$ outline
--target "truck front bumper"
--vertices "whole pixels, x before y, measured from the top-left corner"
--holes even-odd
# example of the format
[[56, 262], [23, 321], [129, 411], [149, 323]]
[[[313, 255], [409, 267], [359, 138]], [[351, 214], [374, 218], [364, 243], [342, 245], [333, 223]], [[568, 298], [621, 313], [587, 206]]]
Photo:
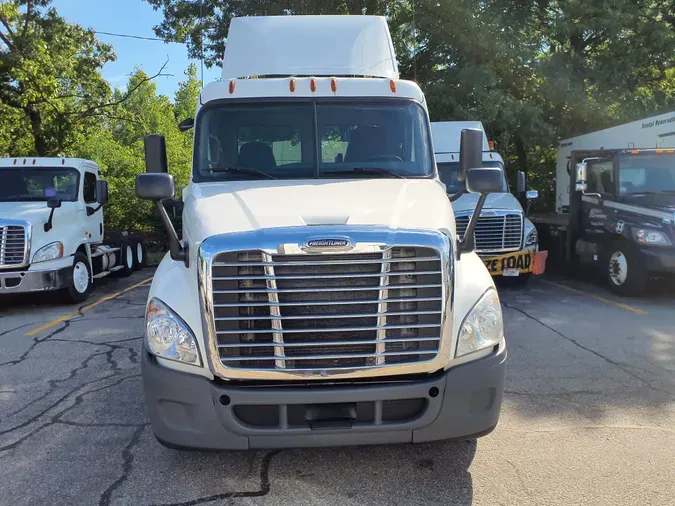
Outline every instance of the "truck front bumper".
[[390, 381], [379, 383], [319, 385], [236, 386], [164, 368], [144, 348], [142, 362], [143, 379], [146, 402], [155, 436], [164, 445], [181, 449], [231, 450], [427, 442], [437, 440], [479, 437], [492, 431], [498, 422], [502, 399], [506, 366], [506, 346], [491, 355], [422, 379]]
[[658, 275], [659, 274], [675, 274], [675, 248], [645, 248], [640, 250], [648, 272]]
[[72, 275], [72, 268], [68, 267], [48, 270], [30, 270], [24, 271], [4, 272], [0, 271], [0, 295], [13, 294], [42, 291], [56, 290], [68, 286], [71, 281]]

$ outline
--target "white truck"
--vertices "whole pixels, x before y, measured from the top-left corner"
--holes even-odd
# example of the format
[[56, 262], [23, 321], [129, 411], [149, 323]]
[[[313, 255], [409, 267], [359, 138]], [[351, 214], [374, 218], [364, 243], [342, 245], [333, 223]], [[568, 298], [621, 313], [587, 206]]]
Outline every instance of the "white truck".
[[114, 272], [127, 276], [146, 264], [146, 250], [142, 242], [132, 237], [113, 242], [104, 242], [103, 207], [108, 201], [108, 183], [100, 179], [97, 165], [92, 161], [74, 158], [28, 158], [0, 158], [0, 296], [21, 293], [60, 290], [69, 302], [83, 302], [91, 292], [94, 280]]
[[[437, 174], [424, 95], [415, 83], [399, 79], [391, 38], [384, 18], [363, 16], [236, 17], [230, 26], [222, 79], [202, 89], [194, 119], [181, 122], [185, 130], [195, 123], [192, 179], [183, 192], [182, 241], [170, 223], [163, 202], [174, 197], [174, 181], [168, 170], [163, 136], [146, 137], [146, 172], [136, 177], [137, 196], [154, 201], [167, 226], [171, 249], [157, 269], [149, 294], [142, 358], [144, 392], [154, 434], [161, 443], [173, 448], [243, 449], [415, 442], [454, 438], [474, 438], [489, 432], [498, 424], [507, 358], [500, 302], [493, 281], [470, 240], [459, 240], [451, 204]], [[503, 176], [499, 168], [481, 168], [481, 132], [468, 129], [462, 133], [460, 178], [465, 178], [467, 190], [479, 194], [477, 216], [489, 192], [502, 190]]]
[[465, 129], [477, 129], [483, 133], [482, 152], [482, 166], [499, 168], [503, 174], [502, 187], [500, 191], [489, 195], [485, 203], [475, 230], [475, 239], [476, 249], [492, 276], [503, 276], [514, 277], [517, 282], [525, 284], [532, 274], [538, 275], [543, 273], [545, 266], [545, 254], [539, 252], [537, 229], [527, 217], [530, 203], [539, 196], [536, 190], [526, 190], [524, 172], [518, 172], [517, 192], [528, 205], [524, 211], [520, 202], [510, 191], [506, 176], [504, 162], [501, 156], [491, 148], [481, 121], [455, 121], [451, 122], [435, 122], [431, 124], [435, 155], [440, 179], [445, 185], [453, 206], [459, 237], [463, 237], [470, 219], [476, 206], [477, 196], [466, 192], [465, 183], [458, 180], [460, 164], [459, 159], [461, 131]]

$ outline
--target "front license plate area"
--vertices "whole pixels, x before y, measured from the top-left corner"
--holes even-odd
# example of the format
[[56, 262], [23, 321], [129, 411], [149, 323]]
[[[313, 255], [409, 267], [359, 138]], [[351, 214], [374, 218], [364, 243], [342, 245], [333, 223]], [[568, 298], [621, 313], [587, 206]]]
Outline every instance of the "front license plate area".
[[489, 258], [483, 258], [484, 264], [492, 276], [500, 275], [514, 277], [532, 272], [533, 264], [533, 257], [532, 252], [527, 251], [525, 252], [517, 252]]

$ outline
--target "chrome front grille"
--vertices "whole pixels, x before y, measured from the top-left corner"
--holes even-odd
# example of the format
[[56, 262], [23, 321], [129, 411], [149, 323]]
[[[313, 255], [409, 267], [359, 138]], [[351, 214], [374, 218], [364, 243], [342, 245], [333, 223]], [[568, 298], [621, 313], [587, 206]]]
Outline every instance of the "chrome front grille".
[[7, 268], [25, 266], [27, 254], [27, 232], [26, 227], [19, 225], [4, 225], [0, 224], [0, 267]]
[[[488, 253], [497, 252], [516, 251], [521, 248], [523, 229], [523, 218], [522, 214], [513, 213], [513, 214], [500, 213], [493, 215], [482, 214], [478, 221], [474, 235], [476, 248], [477, 252], [484, 252]], [[470, 216], [465, 215], [456, 217], [457, 234], [461, 238], [463, 237], [469, 222]]]
[[434, 248], [401, 246], [366, 252], [307, 254], [278, 254], [255, 250], [216, 253], [211, 263], [211, 281], [214, 331], [220, 364], [225, 368], [263, 371], [312, 372], [364, 369], [397, 364], [414, 364], [435, 359], [439, 353], [444, 301], [442, 254]]

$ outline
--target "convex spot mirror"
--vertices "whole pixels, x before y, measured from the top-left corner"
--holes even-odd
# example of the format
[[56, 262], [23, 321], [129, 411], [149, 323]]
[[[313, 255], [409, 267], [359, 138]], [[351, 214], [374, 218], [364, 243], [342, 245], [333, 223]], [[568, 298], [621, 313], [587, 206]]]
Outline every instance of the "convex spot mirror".
[[140, 199], [154, 201], [160, 201], [173, 198], [175, 190], [174, 176], [164, 173], [145, 173], [137, 175], [136, 180], [136, 194]]
[[61, 199], [55, 198], [50, 198], [47, 202], [47, 204], [48, 208], [53, 209], [60, 208], [62, 204], [62, 203]]
[[495, 193], [501, 192], [503, 187], [503, 174], [500, 168], [495, 167], [493, 168], [472, 168], [468, 170], [466, 181], [466, 187], [469, 192], [482, 194]]
[[538, 191], [536, 190], [529, 190], [527, 191], [526, 192], [526, 199], [529, 200], [534, 200], [538, 199], [539, 195]]
[[187, 118], [179, 123], [178, 127], [181, 132], [184, 132], [189, 130], [194, 127], [194, 118]]

